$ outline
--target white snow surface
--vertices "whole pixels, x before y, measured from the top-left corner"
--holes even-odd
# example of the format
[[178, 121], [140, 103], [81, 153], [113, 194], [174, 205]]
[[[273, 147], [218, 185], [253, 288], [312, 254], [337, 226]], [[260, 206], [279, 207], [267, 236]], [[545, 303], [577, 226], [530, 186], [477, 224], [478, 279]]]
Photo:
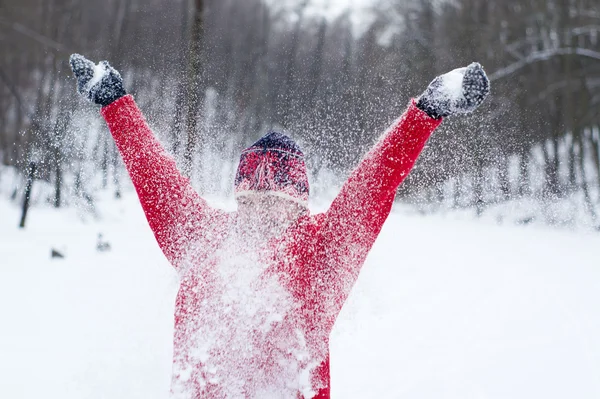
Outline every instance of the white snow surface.
[[[396, 207], [387, 221], [336, 324], [331, 338], [332, 398], [356, 398], [599, 398], [600, 390], [600, 234], [549, 230], [533, 226], [518, 227], [439, 216], [423, 217], [408, 213], [405, 207]], [[121, 201], [105, 198], [97, 203], [99, 219], [83, 221], [76, 209], [55, 210], [38, 206], [30, 210], [27, 229], [18, 230], [19, 207], [0, 197], [0, 398], [53, 398], [68, 399], [135, 398], [156, 399], [169, 397], [172, 360], [173, 311], [178, 279], [158, 248], [133, 191], [127, 191]], [[111, 244], [110, 252], [95, 250], [98, 232]], [[64, 259], [50, 259], [51, 247], [66, 253]]]

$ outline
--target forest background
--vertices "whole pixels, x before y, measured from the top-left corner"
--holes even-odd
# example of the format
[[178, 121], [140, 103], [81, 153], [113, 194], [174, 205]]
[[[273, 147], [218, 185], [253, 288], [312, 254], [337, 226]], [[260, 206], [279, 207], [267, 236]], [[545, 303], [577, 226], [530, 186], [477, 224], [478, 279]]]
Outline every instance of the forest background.
[[[399, 198], [424, 210], [470, 209], [480, 216], [493, 206], [525, 200], [542, 204], [548, 211], [553, 203], [570, 201], [592, 226], [597, 226], [600, 207], [600, 7], [598, 0], [435, 0], [425, 1], [389, 0], [279, 0], [0, 0], [0, 166], [0, 180], [10, 175], [15, 182], [7, 196], [19, 201], [33, 162], [37, 166], [34, 176], [45, 189], [41, 200], [59, 208], [84, 198], [92, 209], [97, 190], [110, 189], [119, 197], [125, 171], [109, 134], [94, 106], [86, 104], [76, 93], [67, 57], [76, 51], [96, 61], [107, 60], [123, 74], [127, 90], [134, 95], [153, 128], [197, 188], [205, 195], [229, 195], [240, 150], [271, 129], [285, 130], [299, 142], [307, 155], [315, 195], [323, 194], [342, 179], [391, 122], [400, 115], [412, 96], [418, 96], [436, 75], [478, 60], [484, 66], [492, 82], [492, 95], [473, 116], [448, 120], [430, 141], [419, 162], [399, 192]], [[545, 210], [544, 223], [569, 224], [574, 220]], [[527, 223], [532, 219], [525, 214], [518, 222]]]

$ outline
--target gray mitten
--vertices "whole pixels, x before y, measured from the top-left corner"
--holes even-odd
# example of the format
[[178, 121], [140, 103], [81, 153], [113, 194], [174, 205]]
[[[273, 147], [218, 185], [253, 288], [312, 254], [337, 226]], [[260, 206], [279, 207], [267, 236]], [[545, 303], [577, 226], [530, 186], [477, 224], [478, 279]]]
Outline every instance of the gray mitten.
[[106, 106], [127, 94], [123, 86], [123, 80], [118, 71], [111, 67], [107, 61], [103, 61], [94, 66], [93, 62], [78, 54], [72, 54], [70, 58], [70, 66], [77, 80], [79, 93], [92, 102], [102, 106]]
[[433, 80], [422, 95], [417, 99], [417, 107], [425, 112], [430, 116], [436, 119], [452, 115], [471, 113], [481, 104], [490, 92], [490, 83], [481, 65], [475, 62], [466, 67], [457, 69], [437, 77]]

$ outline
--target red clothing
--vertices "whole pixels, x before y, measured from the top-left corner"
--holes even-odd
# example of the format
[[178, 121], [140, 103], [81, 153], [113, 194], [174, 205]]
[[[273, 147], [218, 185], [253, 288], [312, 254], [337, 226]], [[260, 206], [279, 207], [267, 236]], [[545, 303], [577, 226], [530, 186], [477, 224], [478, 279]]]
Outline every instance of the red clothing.
[[[432, 119], [416, 107], [413, 100], [404, 114], [385, 134], [354, 170], [326, 213], [303, 216], [283, 234], [260, 251], [260, 259], [269, 265], [263, 273], [276, 280], [285, 289], [282, 297], [289, 298], [293, 304], [279, 319], [271, 320], [265, 331], [243, 332], [249, 346], [257, 346], [259, 350], [247, 355], [247, 363], [238, 367], [255, 367], [267, 382], [271, 371], [277, 373], [283, 359], [290, 359], [299, 370], [308, 371], [310, 384], [297, 389], [297, 397], [329, 398], [329, 366], [328, 339], [336, 318], [356, 279], [366, 257], [391, 209], [397, 188], [410, 171], [430, 135], [442, 121]], [[224, 385], [231, 382], [221, 379], [219, 367], [208, 368], [209, 358], [221, 355], [213, 349], [201, 350], [203, 337], [198, 332], [214, 321], [206, 319], [207, 310], [220, 313], [223, 300], [213, 292], [220, 277], [215, 268], [224, 253], [223, 248], [236, 215], [209, 207], [177, 169], [175, 163], [151, 132], [132, 97], [128, 95], [103, 108], [103, 113], [128, 170], [151, 228], [164, 254], [180, 273], [181, 283], [176, 302], [175, 321], [173, 385], [178, 392], [186, 385], [188, 398], [225, 398]], [[235, 340], [238, 330], [227, 334], [230, 344], [219, 348], [241, 354], [243, 350]], [[299, 340], [293, 340], [294, 350], [286, 352], [282, 346], [295, 334], [301, 336]], [[237, 392], [249, 392], [242, 382]], [[227, 327], [227, 311], [220, 318]], [[227, 367], [237, 367], [233, 362]]]

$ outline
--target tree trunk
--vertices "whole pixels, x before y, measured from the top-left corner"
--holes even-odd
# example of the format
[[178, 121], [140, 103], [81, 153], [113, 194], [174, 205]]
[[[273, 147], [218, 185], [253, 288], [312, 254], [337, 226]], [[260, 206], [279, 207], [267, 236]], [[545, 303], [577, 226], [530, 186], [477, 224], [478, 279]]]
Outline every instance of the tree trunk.
[[[186, 97], [187, 93], [186, 88], [187, 81], [184, 79], [178, 79], [175, 102], [174, 116], [170, 133], [171, 147], [171, 151], [174, 157], [179, 161], [181, 156], [180, 151], [181, 140], [183, 139], [183, 128], [186, 103]], [[180, 40], [181, 40], [182, 67], [177, 69], [181, 72], [178, 76], [185, 76], [185, 67], [187, 58], [189, 55], [186, 51], [184, 43], [188, 36], [189, 22], [189, 3], [183, 0], [182, 5], [181, 34]]]
[[484, 193], [483, 181], [484, 183], [483, 169], [478, 166], [474, 172], [473, 176], [474, 182], [473, 180], [474, 199], [476, 210], [476, 214], [479, 218], [482, 215], [485, 208]]
[[576, 183], [576, 160], [577, 156], [574, 148], [576, 142], [580, 142], [580, 138], [575, 136], [580, 133], [573, 131], [571, 135], [571, 142], [569, 148], [567, 149], [568, 165], [568, 175], [567, 186], [570, 191], [575, 189], [577, 184]]
[[62, 170], [62, 162], [59, 160], [57, 160], [55, 166], [55, 187], [54, 204], [53, 204], [55, 208], [59, 208], [61, 205], [62, 190], [61, 192], [63, 175]]
[[36, 163], [32, 162], [29, 164], [27, 181], [25, 191], [24, 200], [22, 208], [22, 214], [19, 226], [21, 228], [25, 228], [26, 219], [28, 211], [30, 204], [31, 193], [33, 184], [35, 177], [37, 167]]
[[101, 162], [102, 184], [102, 188], [105, 189], [108, 187], [108, 182], [109, 170], [108, 172], [109, 164], [109, 140], [107, 135], [103, 134], [102, 158]]
[[460, 201], [461, 189], [460, 185], [461, 183], [461, 176], [460, 174], [455, 177], [454, 181], [453, 190], [453, 203], [452, 208], [454, 209], [458, 209], [460, 205]]
[[320, 24], [318, 34], [317, 33], [318, 40], [314, 54], [313, 62], [311, 66], [311, 80], [310, 82], [311, 86], [309, 90], [308, 101], [307, 100], [308, 106], [304, 109], [311, 109], [315, 106], [320, 80], [321, 82], [321, 73], [323, 61], [325, 40], [326, 36], [327, 24], [325, 19], [323, 19]]
[[194, 167], [193, 162], [193, 158], [200, 142], [202, 134], [198, 131], [197, 120], [198, 114], [201, 113], [201, 108], [205, 94], [203, 74], [203, 44], [204, 28], [203, 24], [204, 12], [204, 0], [194, 0], [195, 8], [189, 49], [188, 62], [186, 104], [187, 102], [186, 129], [187, 136], [184, 151], [184, 156], [183, 173], [191, 180]]
[[585, 152], [584, 143], [582, 138], [582, 134], [578, 134], [577, 144], [579, 148], [578, 159], [578, 164], [581, 176], [582, 183], [582, 189], [584, 196], [584, 203], [586, 209], [590, 215], [591, 220], [593, 227], [598, 227], [598, 223], [597, 216], [591, 196], [589, 191], [589, 187], [587, 181], [587, 176], [585, 170]]
[[560, 192], [560, 184], [558, 178], [558, 160], [556, 135], [553, 135], [551, 142], [552, 147], [552, 151], [548, 150], [547, 142], [541, 142], [544, 157], [545, 183], [544, 195], [550, 197], [558, 195]]
[[526, 152], [523, 152], [519, 158], [519, 168], [518, 195], [521, 197], [530, 194], [531, 189], [528, 168], [528, 156]]
[[303, 0], [298, 6], [296, 13], [298, 18], [293, 31], [288, 57], [288, 61], [286, 67], [285, 92], [283, 96], [283, 109], [281, 110], [282, 120], [285, 127], [289, 129], [293, 121], [295, 121], [296, 107], [294, 100], [296, 96], [296, 64], [297, 52], [300, 40], [304, 11], [309, 0]]
[[509, 178], [509, 159], [508, 155], [502, 154], [499, 161], [498, 166], [498, 175], [500, 188], [500, 192], [502, 200], [508, 200], [511, 195], [511, 188]]
[[590, 133], [589, 141], [593, 156], [596, 169], [597, 182], [598, 190], [598, 196], [597, 201], [600, 202], [600, 149], [599, 145], [600, 143], [598, 139], [594, 137], [592, 129]]
[[120, 199], [122, 195], [121, 191], [120, 168], [120, 157], [115, 143], [113, 141], [112, 146], [113, 176], [113, 180], [115, 187], [115, 198]]

